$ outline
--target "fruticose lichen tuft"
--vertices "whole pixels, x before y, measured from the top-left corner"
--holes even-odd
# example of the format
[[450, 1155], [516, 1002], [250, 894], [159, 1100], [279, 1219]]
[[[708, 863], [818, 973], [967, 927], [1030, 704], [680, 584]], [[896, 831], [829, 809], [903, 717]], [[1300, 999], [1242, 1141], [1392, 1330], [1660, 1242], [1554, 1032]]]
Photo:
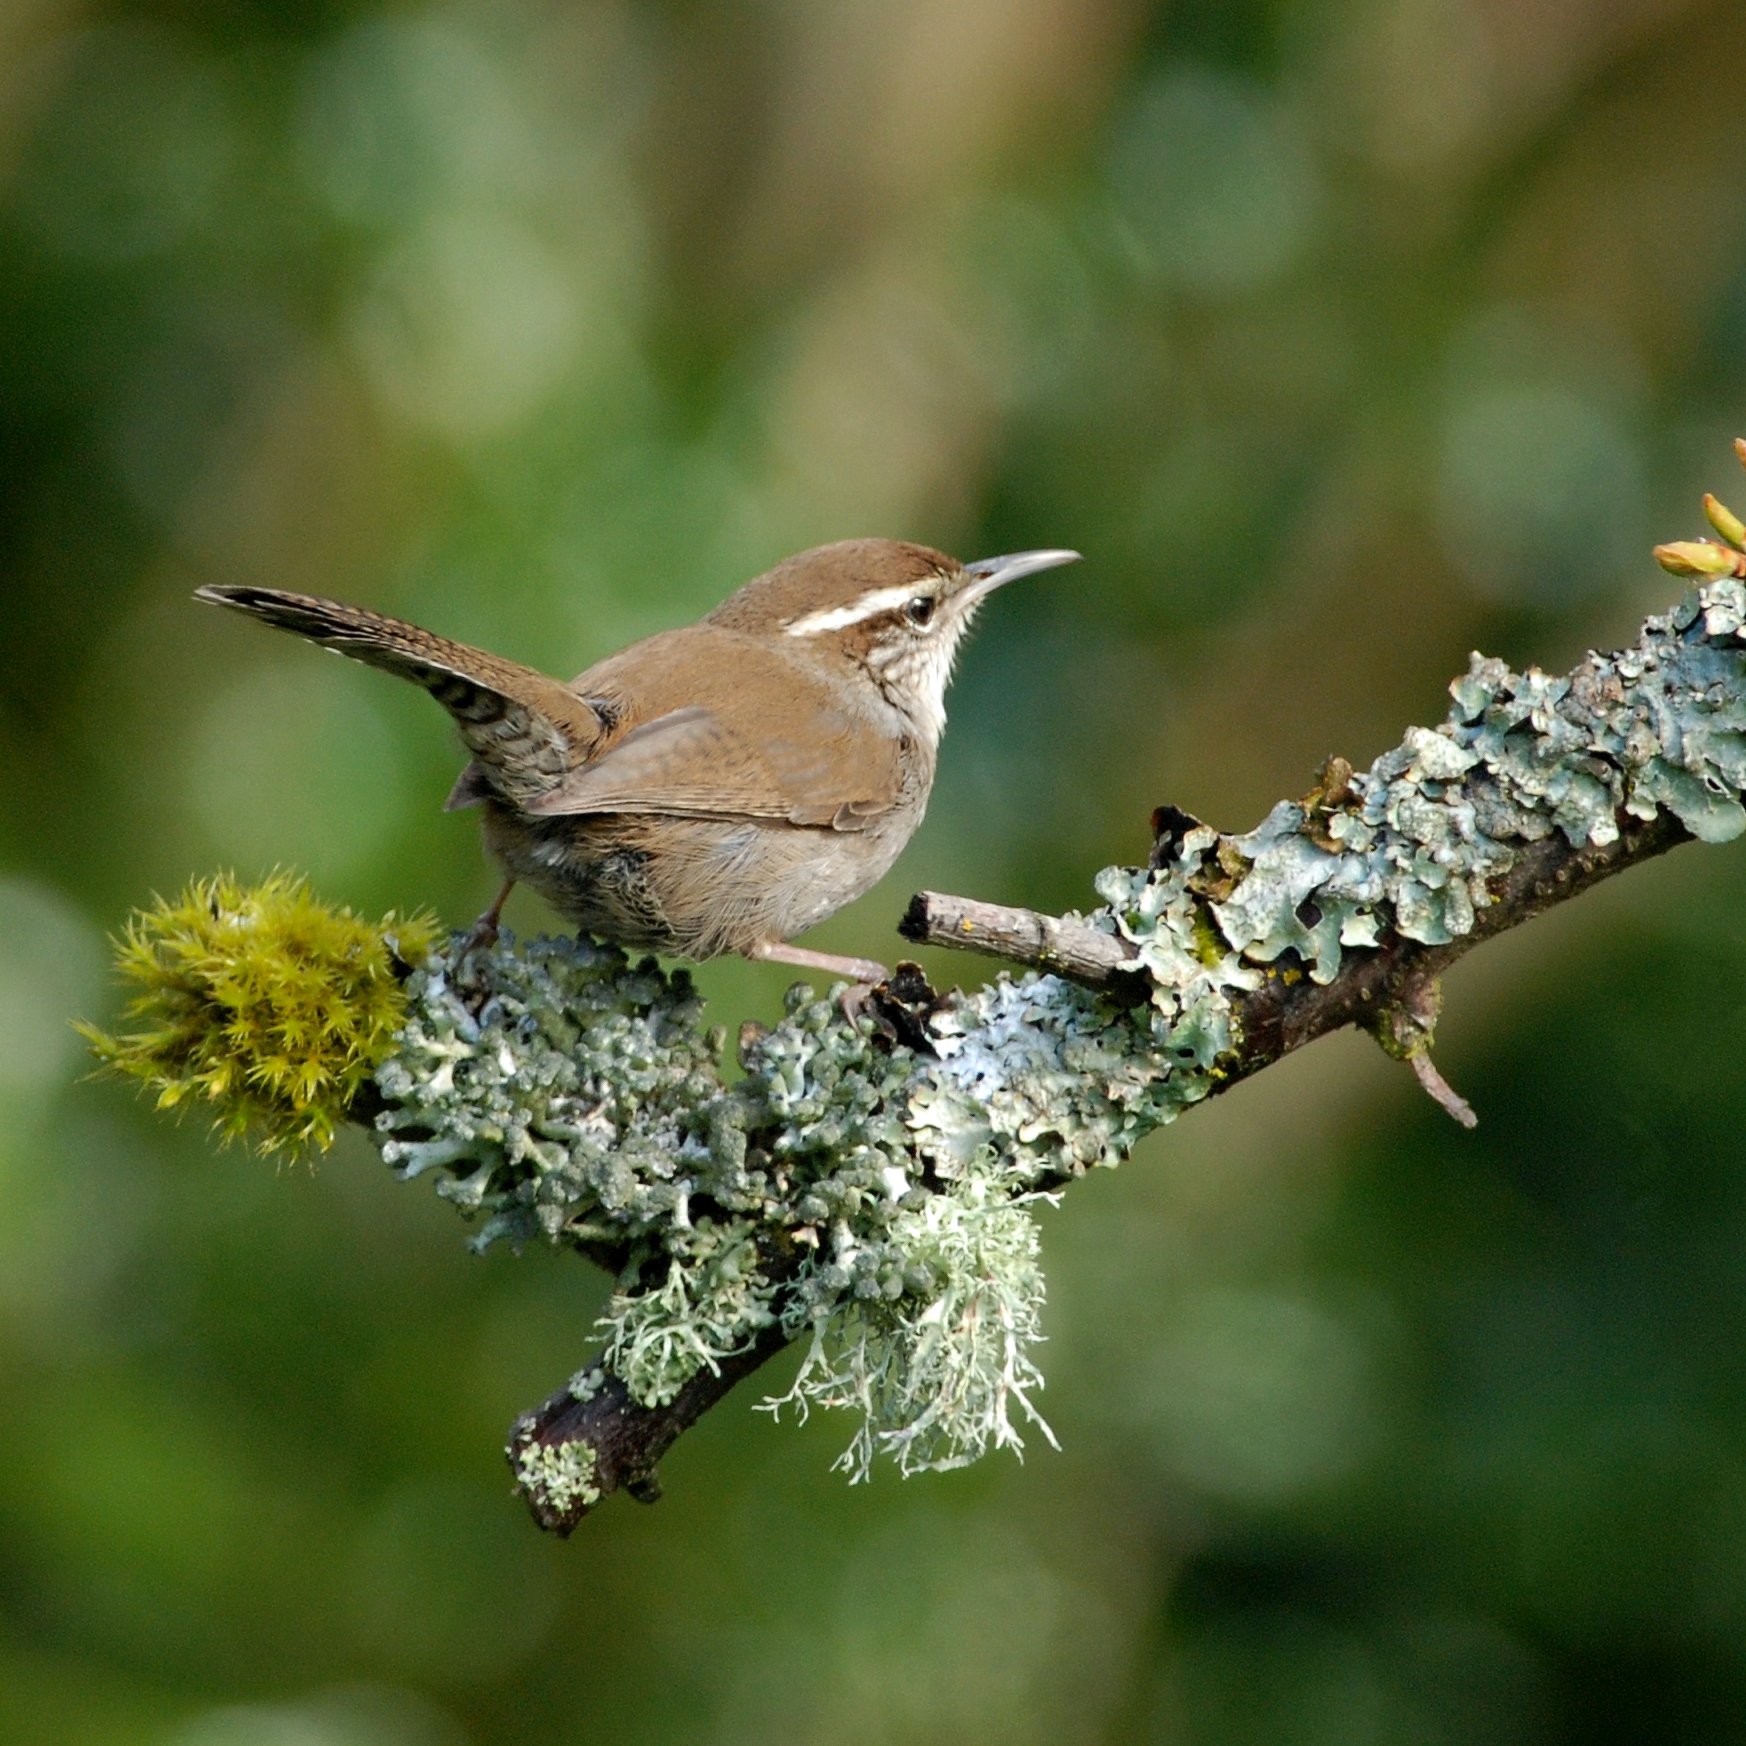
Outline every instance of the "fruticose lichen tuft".
[[835, 1465], [855, 1483], [867, 1479], [875, 1452], [892, 1455], [903, 1473], [964, 1466], [994, 1447], [1022, 1451], [1023, 1441], [1012, 1419], [1015, 1409], [1054, 1446], [1055, 1438], [1030, 1398], [1044, 1383], [1030, 1350], [1039, 1339], [1044, 1292], [1036, 1228], [1020, 1198], [1003, 1194], [976, 1178], [900, 1211], [887, 1223], [882, 1257], [890, 1271], [877, 1291], [844, 1293], [840, 1286], [795, 1294], [785, 1329], [793, 1338], [811, 1332], [808, 1349], [789, 1392], [762, 1404], [774, 1415], [791, 1405], [803, 1421], [812, 1406], [845, 1408], [859, 1413], [862, 1425]]
[[646, 1288], [613, 1296], [598, 1324], [606, 1341], [600, 1362], [625, 1382], [632, 1398], [647, 1406], [666, 1405], [699, 1369], [718, 1370], [720, 1360], [748, 1349], [758, 1331], [776, 1320], [770, 1308], [776, 1285], [762, 1274], [751, 1222], [741, 1219], [718, 1225], [712, 1220], [702, 1220], [688, 1239], [675, 1232], [669, 1241], [666, 1279]]
[[204, 1102], [225, 1140], [251, 1135], [262, 1151], [326, 1150], [377, 1066], [392, 1050], [407, 1009], [399, 977], [430, 950], [435, 926], [428, 918], [387, 916], [375, 923], [316, 901], [300, 878], [279, 873], [252, 887], [222, 875], [193, 884], [177, 899], [135, 914], [115, 948], [118, 973], [137, 990], [124, 1011], [130, 1026], [117, 1035], [81, 1025], [105, 1068], [138, 1080], [155, 1093], [160, 1110]]

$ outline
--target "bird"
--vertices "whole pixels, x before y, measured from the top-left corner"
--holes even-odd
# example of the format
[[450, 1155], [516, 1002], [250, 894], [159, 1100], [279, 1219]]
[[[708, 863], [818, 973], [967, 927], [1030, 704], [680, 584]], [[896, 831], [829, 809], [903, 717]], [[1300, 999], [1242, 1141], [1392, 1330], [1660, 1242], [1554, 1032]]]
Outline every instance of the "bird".
[[578, 929], [627, 947], [698, 961], [727, 952], [842, 977], [863, 994], [889, 979], [882, 963], [798, 947], [791, 942], [869, 890], [887, 872], [922, 821], [933, 785], [953, 659], [981, 604], [1007, 582], [1080, 559], [1064, 548], [1026, 551], [967, 563], [913, 542], [870, 538], [839, 541], [796, 554], [751, 580], [693, 625], [659, 632], [606, 657], [566, 684], [537, 670], [376, 612], [321, 597], [251, 585], [207, 584], [194, 594], [424, 687], [452, 716], [469, 757], [445, 809], [482, 808], [484, 842], [505, 876], [497, 898], [476, 925], [468, 944], [493, 941], [504, 902], [517, 883], [527, 884]]

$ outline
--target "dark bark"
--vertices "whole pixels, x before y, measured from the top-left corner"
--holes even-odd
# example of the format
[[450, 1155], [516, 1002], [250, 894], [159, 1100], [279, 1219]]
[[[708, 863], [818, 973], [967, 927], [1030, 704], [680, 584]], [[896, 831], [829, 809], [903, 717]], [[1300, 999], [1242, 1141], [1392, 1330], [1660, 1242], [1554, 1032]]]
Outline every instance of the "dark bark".
[[[602, 1498], [620, 1488], [644, 1503], [659, 1499], [658, 1462], [674, 1441], [726, 1392], [788, 1344], [778, 1325], [763, 1330], [747, 1351], [722, 1361], [719, 1371], [702, 1370], [688, 1381], [669, 1405], [650, 1409], [631, 1400], [623, 1380], [608, 1374], [598, 1391], [585, 1401], [576, 1400], [567, 1386], [513, 1422], [505, 1453], [519, 1476], [527, 1451], [536, 1446], [555, 1448], [577, 1441], [588, 1446], [595, 1460], [595, 1481]], [[524, 1483], [521, 1490], [540, 1527], [566, 1537], [593, 1505], [576, 1500], [560, 1505]]]

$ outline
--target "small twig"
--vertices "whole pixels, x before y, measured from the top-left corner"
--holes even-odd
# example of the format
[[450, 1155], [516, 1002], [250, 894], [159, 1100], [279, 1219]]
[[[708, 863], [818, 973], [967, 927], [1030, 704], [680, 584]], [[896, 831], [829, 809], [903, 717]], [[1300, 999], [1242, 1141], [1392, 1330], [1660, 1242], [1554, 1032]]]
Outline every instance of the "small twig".
[[1130, 945], [1115, 934], [1106, 933], [1078, 921], [937, 892], [917, 892], [897, 927], [901, 936], [913, 942], [968, 950], [1049, 971], [1096, 990], [1113, 990], [1140, 973]]
[[[541, 1528], [566, 1537], [599, 1498], [621, 1488], [641, 1502], [659, 1499], [658, 1463], [672, 1443], [709, 1408], [789, 1342], [778, 1325], [764, 1330], [747, 1350], [693, 1376], [668, 1405], [651, 1408], [634, 1403], [622, 1379], [606, 1374], [589, 1398], [578, 1401], [568, 1384], [512, 1424], [505, 1452], [530, 1511]], [[532, 1457], [546, 1452], [560, 1457], [572, 1446], [585, 1450], [592, 1473], [592, 1497], [541, 1483]]]
[[1409, 1063], [1420, 1084], [1430, 1097], [1464, 1128], [1471, 1129], [1477, 1126], [1478, 1118], [1470, 1104], [1448, 1084], [1434, 1064], [1427, 1050], [1421, 1051], [1409, 1057]]

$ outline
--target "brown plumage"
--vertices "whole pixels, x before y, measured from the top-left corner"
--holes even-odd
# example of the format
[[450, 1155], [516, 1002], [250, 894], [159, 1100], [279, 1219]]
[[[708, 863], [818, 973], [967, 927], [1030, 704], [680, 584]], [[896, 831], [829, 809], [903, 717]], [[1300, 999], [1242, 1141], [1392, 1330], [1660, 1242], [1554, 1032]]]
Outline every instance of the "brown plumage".
[[785, 943], [863, 893], [888, 869], [921, 820], [931, 788], [952, 656], [979, 602], [1000, 583], [1076, 556], [1054, 551], [965, 564], [909, 542], [858, 539], [801, 553], [748, 583], [696, 625], [654, 635], [598, 663], [569, 683], [390, 618], [323, 599], [253, 587], [202, 587], [196, 598], [230, 607], [424, 686], [452, 714], [472, 759], [450, 795], [450, 807], [483, 804], [485, 839], [511, 881], [527, 881], [578, 926], [627, 945], [702, 959], [728, 950], [878, 981], [881, 965], [802, 951]]

